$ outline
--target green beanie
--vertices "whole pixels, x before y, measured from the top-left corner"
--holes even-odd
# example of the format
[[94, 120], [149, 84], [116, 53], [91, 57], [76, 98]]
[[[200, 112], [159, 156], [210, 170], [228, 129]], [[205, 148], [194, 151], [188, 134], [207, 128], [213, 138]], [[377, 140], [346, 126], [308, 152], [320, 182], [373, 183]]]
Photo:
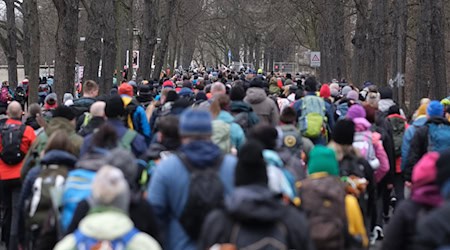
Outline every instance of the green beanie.
[[314, 147], [311, 151], [309, 156], [308, 167], [308, 174], [312, 174], [320, 172], [325, 172], [330, 175], [337, 176], [339, 175], [339, 168], [335, 153], [332, 149], [326, 147], [321, 145], [319, 145]]

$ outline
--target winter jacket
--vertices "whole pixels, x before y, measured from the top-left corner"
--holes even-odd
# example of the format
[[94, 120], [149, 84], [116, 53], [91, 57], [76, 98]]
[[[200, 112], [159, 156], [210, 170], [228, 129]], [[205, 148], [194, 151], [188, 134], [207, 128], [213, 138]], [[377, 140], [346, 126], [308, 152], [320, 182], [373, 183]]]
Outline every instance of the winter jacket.
[[[324, 101], [325, 105], [325, 115], [327, 119], [328, 129], [332, 132], [335, 123], [334, 116], [334, 109], [332, 105], [333, 104], [327, 103], [329, 102]], [[296, 110], [298, 119], [302, 115], [301, 113], [303, 100], [304, 99], [301, 99], [296, 102], [295, 102], [293, 106], [294, 110]], [[316, 96], [316, 93], [314, 92], [308, 92], [307, 95], [311, 95]]]
[[361, 210], [357, 198], [352, 195], [346, 195], [345, 200], [345, 206], [347, 219], [348, 229], [349, 234], [355, 238], [362, 240], [362, 245], [367, 248], [368, 244], [368, 238], [364, 222], [363, 215]]
[[[131, 144], [132, 153], [137, 157], [138, 157], [144, 153], [147, 148], [147, 144], [144, 137], [142, 135], [138, 134], [134, 139], [132, 143]], [[113, 127], [117, 134], [118, 138], [122, 138], [124, 136], [128, 129], [123, 123], [121, 120], [114, 119], [110, 119], [106, 121], [106, 125], [107, 124]], [[80, 156], [82, 156], [88, 152], [90, 147], [92, 143], [92, 139], [93, 135], [92, 134], [85, 137], [85, 138], [82, 146], [80, 152]]]
[[395, 148], [393, 136], [393, 129], [391, 124], [386, 117], [387, 113], [382, 113], [384, 112], [378, 111], [375, 118], [375, 123], [373, 127], [373, 130], [379, 133], [381, 137], [382, 144], [388, 158], [389, 166], [389, 171], [382, 180], [387, 184], [392, 184], [394, 180], [395, 172], [396, 161], [395, 152]]
[[36, 131], [37, 130], [42, 127], [38, 124], [38, 123], [36, 119], [36, 116], [30, 116], [29, 118], [28, 116], [25, 122], [25, 125], [27, 125], [31, 127]]
[[[146, 115], [145, 110], [142, 106], [138, 105], [135, 110], [132, 118], [133, 128], [134, 130], [138, 132], [146, 138], [147, 142], [150, 142], [151, 132], [149, 122]], [[122, 100], [126, 103], [130, 103], [134, 101], [131, 97], [126, 95], [122, 95]]]
[[407, 161], [406, 159], [405, 168], [403, 174], [406, 181], [411, 181], [411, 178], [414, 165], [422, 158], [422, 156], [428, 152], [429, 142], [429, 129], [428, 124], [442, 124], [450, 127], [450, 124], [445, 118], [441, 117], [431, 117], [425, 124], [425, 125], [417, 129], [411, 141]]
[[71, 105], [71, 108], [74, 112], [77, 118], [78, 117], [79, 117], [84, 114], [82, 113], [89, 112], [91, 105], [96, 102], [96, 99], [94, 98], [87, 97], [83, 97], [78, 99], [73, 100], [73, 105]]
[[408, 155], [410, 148], [411, 141], [415, 134], [416, 130], [420, 127], [424, 126], [427, 120], [427, 116], [421, 116], [415, 119], [412, 125], [408, 127], [404, 134], [402, 146], [402, 154], [401, 156], [403, 160], [402, 159], [401, 169], [404, 170], [406, 166], [406, 162], [408, 158]]
[[307, 220], [304, 214], [293, 207], [283, 204], [267, 187], [253, 185], [236, 188], [232, 195], [226, 199], [224, 210], [217, 210], [210, 213], [204, 223], [198, 249], [208, 249], [215, 244], [230, 243], [233, 226], [236, 222], [246, 226], [255, 226], [255, 228], [259, 228], [269, 223], [281, 222], [286, 227], [287, 243], [288, 249], [300, 249], [309, 250], [314, 249], [312, 242], [309, 235], [309, 229]]
[[245, 135], [243, 130], [240, 125], [234, 122], [234, 117], [228, 112], [222, 110], [216, 118], [218, 120], [220, 120], [230, 125], [230, 135], [231, 143], [236, 149], [240, 149], [240, 147], [244, 144], [245, 140]]
[[[134, 225], [132, 221], [127, 216], [127, 215], [119, 211], [115, 211], [111, 210], [98, 213], [92, 213], [85, 217], [80, 223], [78, 230], [87, 236], [102, 240], [113, 240], [123, 236], [131, 230], [133, 229]], [[147, 234], [140, 232], [134, 236], [124, 250], [138, 250], [142, 249], [157, 250], [161, 249], [161, 248], [157, 241]], [[62, 239], [54, 248], [56, 250], [77, 250], [75, 235], [71, 234]]]
[[246, 95], [244, 99], [245, 102], [249, 103], [252, 107], [255, 113], [258, 115], [261, 122], [266, 122], [274, 126], [276, 126], [279, 121], [279, 111], [276, 103], [271, 99], [267, 95], [263, 88], [252, 87], [247, 90]]
[[[372, 141], [374, 148], [375, 152], [375, 156], [376, 156], [380, 163], [380, 165], [378, 169], [374, 171], [374, 175], [376, 183], [380, 182], [390, 169], [389, 160], [385, 150], [384, 149], [381, 139], [381, 135], [377, 132], [372, 132]], [[371, 124], [364, 118], [356, 118], [352, 120], [355, 124], [355, 131], [358, 132], [369, 131], [371, 126]]]
[[258, 115], [254, 112], [252, 106], [245, 102], [241, 101], [232, 101], [230, 106], [230, 110], [232, 115], [235, 116], [240, 113], [244, 112], [248, 114], [249, 129], [250, 128], [259, 123], [259, 119]]
[[292, 199], [295, 198], [295, 186], [294, 188], [295, 181], [294, 176], [288, 171], [284, 168], [284, 164], [282, 160], [279, 156], [278, 153], [272, 150], [267, 150], [267, 149], [263, 151], [263, 156], [266, 163], [267, 168], [268, 184], [269, 189], [275, 193], [279, 193], [283, 194]]
[[[178, 220], [183, 211], [188, 198], [188, 190], [190, 178], [189, 173], [179, 158], [175, 155], [171, 155], [157, 166], [152, 177], [148, 190], [148, 198], [160, 223], [160, 228], [165, 237], [163, 247], [164, 249], [181, 250], [197, 249], [195, 243], [185, 232]], [[194, 141], [180, 147], [179, 151], [183, 152], [194, 167], [201, 168], [213, 166], [218, 157], [222, 154], [220, 148], [211, 142], [201, 141]], [[220, 168], [219, 174], [224, 186], [225, 195], [232, 193], [234, 183], [234, 172], [236, 164], [236, 158], [230, 155], [226, 155]]]
[[443, 206], [432, 211], [426, 216], [418, 221], [415, 239], [414, 250], [434, 250], [444, 246], [450, 246], [450, 201], [447, 201]]
[[[6, 180], [19, 179], [21, 176], [21, 169], [25, 160], [25, 159], [18, 163], [14, 165], [9, 165], [0, 158], [0, 180]], [[30, 126], [26, 126], [20, 143], [20, 151], [25, 154], [27, 154], [36, 138], [35, 132]], [[16, 120], [12, 119], [7, 119], [5, 123], [6, 125], [11, 124], [18, 125], [22, 125], [21, 121]], [[0, 144], [0, 152], [3, 150], [3, 146], [4, 145]]]
[[384, 234], [385, 236], [383, 243], [382, 250], [399, 250], [403, 249], [407, 250], [412, 249], [413, 241], [415, 237], [416, 229], [417, 222], [425, 216], [433, 207], [418, 203], [409, 199], [400, 203], [396, 209], [394, 216], [391, 218]]
[[105, 120], [103, 117], [92, 117], [92, 118], [86, 126], [82, 127], [78, 133], [80, 136], [84, 137], [94, 132], [94, 130], [99, 128], [100, 126], [104, 124]]

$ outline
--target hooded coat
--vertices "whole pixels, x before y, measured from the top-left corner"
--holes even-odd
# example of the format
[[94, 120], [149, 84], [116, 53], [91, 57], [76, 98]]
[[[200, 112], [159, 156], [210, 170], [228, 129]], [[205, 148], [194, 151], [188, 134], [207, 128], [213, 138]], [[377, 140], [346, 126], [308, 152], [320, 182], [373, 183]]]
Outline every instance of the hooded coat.
[[244, 99], [245, 102], [249, 103], [252, 107], [254, 111], [262, 122], [266, 122], [271, 125], [276, 126], [279, 120], [279, 113], [277, 105], [273, 100], [268, 97], [264, 89], [256, 87], [252, 87], [247, 90], [246, 95]]

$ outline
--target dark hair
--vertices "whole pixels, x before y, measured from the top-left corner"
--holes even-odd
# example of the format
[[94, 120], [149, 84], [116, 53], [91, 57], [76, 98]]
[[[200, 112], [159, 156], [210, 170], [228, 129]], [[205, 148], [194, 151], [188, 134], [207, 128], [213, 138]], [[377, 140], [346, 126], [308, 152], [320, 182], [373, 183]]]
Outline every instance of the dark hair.
[[106, 149], [112, 149], [116, 147], [117, 147], [118, 137], [118, 136], [115, 130], [111, 125], [107, 124], [103, 124], [103, 125], [99, 127], [98, 131], [93, 134], [91, 147], [96, 147]]
[[278, 133], [275, 127], [272, 126], [268, 124], [259, 124], [255, 126], [249, 131], [248, 135], [248, 139], [253, 139], [262, 143], [265, 149], [269, 149], [274, 150], [276, 147], [278, 137]]
[[294, 124], [297, 118], [297, 114], [295, 110], [291, 107], [285, 107], [281, 113], [280, 117], [280, 121], [285, 124]]

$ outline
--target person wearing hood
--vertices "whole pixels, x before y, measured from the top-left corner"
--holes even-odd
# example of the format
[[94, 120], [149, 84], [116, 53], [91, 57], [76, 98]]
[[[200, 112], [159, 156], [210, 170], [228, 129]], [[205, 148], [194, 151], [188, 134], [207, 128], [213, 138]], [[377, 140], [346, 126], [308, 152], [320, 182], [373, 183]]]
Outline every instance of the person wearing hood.
[[[378, 103], [378, 107], [380, 111], [384, 113], [388, 113], [390, 107], [397, 105], [393, 99], [393, 89], [387, 86], [379, 89], [380, 96], [380, 100]], [[400, 116], [401, 114], [404, 118], [405, 116], [404, 111], [400, 109]]]
[[53, 114], [52, 113], [58, 106], [57, 96], [56, 93], [51, 93], [47, 95], [44, 101], [43, 112], [43, 117], [48, 121], [51, 119]]
[[279, 119], [279, 111], [276, 103], [272, 99], [268, 97], [264, 89], [264, 84], [262, 80], [258, 78], [254, 78], [250, 84], [250, 88], [247, 89], [246, 96], [244, 99], [244, 102], [249, 103], [252, 107], [254, 111], [258, 116], [261, 122], [267, 123], [273, 126], [277, 126]]
[[69, 138], [75, 147], [75, 151], [74, 155], [78, 157], [80, 154], [81, 149], [84, 141], [82, 137], [76, 134], [75, 127], [75, 115], [70, 107], [63, 106], [58, 106], [53, 112], [53, 117], [47, 124], [44, 130], [44, 132], [39, 134], [35, 142], [30, 149], [27, 154], [24, 161], [25, 163], [21, 170], [21, 175], [23, 179], [29, 170], [36, 165], [39, 164], [41, 151], [43, 151], [48, 141], [48, 138], [51, 137], [54, 132], [58, 130], [63, 130]]
[[[310, 238], [307, 221], [304, 214], [291, 205], [287, 204], [268, 188], [268, 177], [266, 169], [266, 164], [262, 155], [263, 147], [259, 142], [250, 139], [243, 147], [239, 154], [239, 158], [235, 174], [235, 181], [236, 189], [225, 201], [225, 207], [222, 209], [215, 210], [209, 214], [203, 225], [202, 233], [200, 238], [199, 249], [209, 249], [214, 246], [231, 247], [234, 249], [239, 249], [244, 248], [251, 244], [264, 241], [265, 245], [260, 247], [262, 250], [264, 247], [282, 249], [303, 249], [310, 250], [314, 249], [313, 245]], [[281, 233], [275, 230], [278, 234], [273, 232], [277, 225], [283, 225], [285, 231]], [[240, 231], [233, 230], [233, 225], [239, 225]], [[279, 244], [283, 244], [282, 248]], [[234, 236], [232, 232], [236, 233]]]
[[281, 90], [279, 86], [278, 87], [277, 79], [276, 77], [272, 77], [269, 82], [269, 92], [271, 95], [275, 95], [277, 96], [281, 94]]
[[[180, 221], [184, 210], [188, 200], [189, 190], [185, 187], [189, 187], [191, 178], [185, 162], [188, 162], [191, 168], [202, 169], [215, 166], [222, 158], [218, 172], [219, 177], [223, 187], [224, 195], [230, 194], [233, 190], [234, 176], [234, 172], [236, 164], [236, 157], [229, 155], [223, 155], [219, 147], [211, 142], [212, 130], [212, 118], [210, 113], [206, 111], [197, 109], [188, 109], [180, 115], [179, 130], [182, 144], [178, 152], [184, 156], [182, 161], [178, 155], [173, 154], [166, 159], [160, 162], [156, 168], [149, 184], [147, 197], [150, 202], [159, 221], [160, 229], [165, 238], [163, 238], [163, 249], [186, 250], [192, 250], [197, 249], [195, 240], [191, 238], [185, 230], [183, 225]], [[200, 226], [202, 221], [198, 221]]]
[[[94, 180], [92, 187], [92, 194], [93, 206], [89, 214], [85, 218], [81, 220], [78, 228], [74, 233], [66, 236], [53, 248], [57, 250], [83, 249], [94, 249], [90, 247], [100, 246], [104, 242], [111, 242], [118, 239], [124, 243], [124, 249], [138, 249], [161, 250], [160, 246], [154, 238], [136, 229], [134, 223], [128, 216], [130, 200], [130, 191], [129, 186], [121, 170], [117, 168], [106, 165], [100, 169]], [[92, 246], [88, 246], [89, 242]]]
[[427, 120], [423, 127], [417, 128], [417, 129], [411, 141], [408, 156], [406, 160], [405, 167], [403, 172], [406, 186], [410, 186], [412, 170], [415, 165], [420, 159], [424, 155], [429, 151], [439, 151], [444, 150], [450, 147], [450, 123], [443, 117], [444, 113], [443, 105], [438, 101], [435, 100], [430, 102], [427, 108]]
[[428, 214], [432, 210], [442, 205], [443, 199], [440, 193], [440, 190], [436, 183], [437, 173], [437, 162], [440, 158], [440, 154], [437, 152], [431, 152], [424, 155], [420, 161], [415, 166], [412, 175], [412, 193], [410, 199], [407, 199], [400, 203], [396, 210], [387, 227], [382, 248], [384, 250], [413, 249], [413, 242], [416, 234], [417, 222]]
[[105, 113], [105, 109], [106, 103], [102, 101], [98, 101], [93, 104], [92, 104], [90, 108], [90, 112], [89, 112], [91, 117], [89, 121], [85, 122], [78, 133], [81, 136], [85, 137], [90, 134], [97, 130], [101, 125], [103, 125], [106, 119]]
[[435, 172], [436, 184], [444, 201], [442, 205], [435, 209], [425, 216], [422, 216], [418, 222], [416, 228], [416, 233], [414, 239], [414, 247], [411, 249], [418, 250], [427, 250], [444, 249], [449, 246], [450, 224], [450, 168], [447, 166], [450, 161], [450, 150], [445, 150], [439, 154], [439, 158], [436, 163], [437, 172]]
[[230, 93], [230, 98], [231, 102], [230, 109], [231, 114], [235, 117], [235, 122], [241, 126], [245, 134], [254, 126], [259, 123], [259, 118], [257, 114], [253, 110], [251, 105], [243, 101], [245, 97], [245, 92], [244, 88], [240, 85], [236, 85], [231, 88]]

